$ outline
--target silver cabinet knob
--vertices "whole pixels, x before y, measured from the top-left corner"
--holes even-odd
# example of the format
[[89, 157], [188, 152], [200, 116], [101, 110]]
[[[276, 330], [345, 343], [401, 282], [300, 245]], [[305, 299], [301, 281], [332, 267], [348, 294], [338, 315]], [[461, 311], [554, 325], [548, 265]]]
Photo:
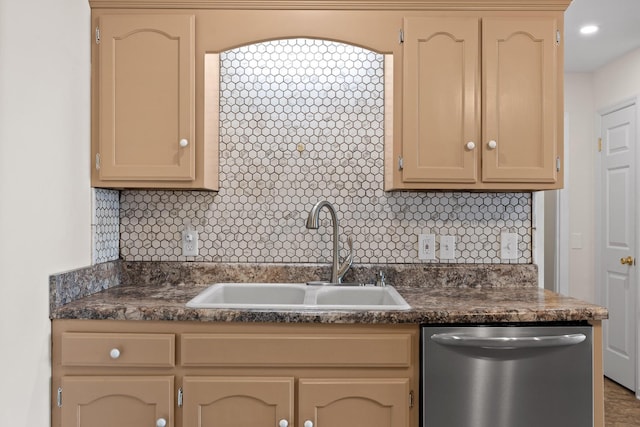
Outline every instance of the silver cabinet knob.
[[279, 427], [288, 427], [288, 421], [285, 419], [281, 419], [278, 424]]
[[187, 139], [181, 139], [179, 143], [180, 147], [182, 147], [183, 148], [188, 146], [189, 142]]
[[121, 353], [119, 349], [118, 348], [114, 348], [110, 350], [109, 355], [111, 359], [115, 359], [114, 360], [119, 358]]
[[494, 140], [490, 140], [487, 145], [489, 149], [493, 150], [494, 149], [497, 147], [497, 142]]
[[156, 422], [156, 427], [166, 427], [167, 425], [167, 421], [163, 418], [159, 418]]
[[467, 141], [466, 148], [471, 151], [475, 149], [476, 145], [473, 141], [469, 141], [468, 143]]
[[303, 425], [305, 427], [313, 427], [314, 424], [313, 423], [311, 420], [306, 420]]

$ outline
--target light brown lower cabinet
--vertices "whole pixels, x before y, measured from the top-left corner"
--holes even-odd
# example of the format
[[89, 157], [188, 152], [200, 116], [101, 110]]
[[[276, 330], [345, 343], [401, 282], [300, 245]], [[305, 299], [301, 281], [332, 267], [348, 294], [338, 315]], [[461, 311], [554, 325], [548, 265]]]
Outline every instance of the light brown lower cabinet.
[[54, 320], [53, 324], [52, 389], [52, 427], [59, 427], [335, 427], [418, 427], [419, 400], [419, 329], [417, 325], [352, 325], [165, 322]]
[[376, 427], [409, 426], [409, 380], [405, 378], [389, 378], [387, 379], [300, 379], [299, 384], [299, 398], [298, 402], [299, 419], [298, 426], [305, 427]]
[[64, 376], [61, 383], [64, 399], [60, 401], [60, 410], [61, 425], [67, 427], [116, 427], [168, 426], [173, 417], [174, 399], [174, 376]]
[[[198, 427], [212, 426], [223, 427], [290, 427], [294, 425], [304, 427], [321, 426], [340, 427], [388, 427], [409, 425], [409, 409], [406, 397], [410, 394], [408, 378], [373, 379], [323, 379], [311, 379], [303, 378], [298, 380], [298, 392], [295, 393], [295, 378], [243, 377], [185, 377], [183, 384], [183, 425]], [[295, 400], [297, 403], [297, 424], [293, 424]]]
[[283, 378], [257, 377], [185, 377], [183, 383], [184, 401], [182, 410], [183, 414], [183, 425], [197, 427], [215, 426], [220, 427], [268, 427], [279, 426], [282, 419], [289, 426], [294, 414], [294, 381], [293, 377]]

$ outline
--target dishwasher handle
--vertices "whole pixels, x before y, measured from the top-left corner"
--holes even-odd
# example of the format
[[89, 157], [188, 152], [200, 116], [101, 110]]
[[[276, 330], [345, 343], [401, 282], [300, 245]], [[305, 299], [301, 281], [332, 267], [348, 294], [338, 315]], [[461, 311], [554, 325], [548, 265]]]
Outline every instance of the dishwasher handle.
[[581, 343], [587, 338], [583, 333], [546, 336], [518, 337], [507, 337], [503, 336], [495, 337], [484, 337], [462, 333], [440, 333], [431, 336], [431, 340], [446, 346], [465, 347], [503, 350], [533, 348], [558, 347], [575, 345]]

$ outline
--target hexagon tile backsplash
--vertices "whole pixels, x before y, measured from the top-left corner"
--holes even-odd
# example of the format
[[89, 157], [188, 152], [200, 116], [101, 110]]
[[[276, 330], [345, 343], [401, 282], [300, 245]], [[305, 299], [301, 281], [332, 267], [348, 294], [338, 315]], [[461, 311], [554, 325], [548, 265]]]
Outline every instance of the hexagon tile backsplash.
[[[268, 42], [243, 47], [221, 54], [220, 121], [220, 189], [218, 193], [192, 191], [151, 191], [129, 190], [120, 192], [120, 258], [131, 261], [171, 261], [190, 260], [216, 262], [313, 263], [329, 262], [331, 249], [330, 217], [327, 211], [322, 212], [320, 230], [308, 230], [305, 226], [306, 214], [317, 201], [328, 200], [337, 208], [340, 226], [341, 246], [346, 246], [346, 236], [354, 236], [354, 263], [418, 263], [417, 234], [456, 235], [456, 259], [443, 262], [472, 263], [500, 263], [500, 232], [509, 231], [519, 234], [519, 258], [510, 262], [532, 263], [532, 198], [530, 193], [412, 192], [383, 192], [384, 56], [358, 47], [319, 40], [295, 39]], [[187, 221], [194, 225], [200, 236], [200, 256], [186, 258], [181, 255], [181, 233]]]

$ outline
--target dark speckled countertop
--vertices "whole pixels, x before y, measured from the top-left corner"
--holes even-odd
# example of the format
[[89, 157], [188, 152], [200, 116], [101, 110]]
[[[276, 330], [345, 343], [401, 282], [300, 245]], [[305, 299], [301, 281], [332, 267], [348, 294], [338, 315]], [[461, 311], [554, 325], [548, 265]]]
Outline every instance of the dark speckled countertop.
[[55, 319], [102, 319], [237, 322], [342, 323], [482, 323], [505, 322], [557, 322], [606, 319], [608, 315], [605, 308], [538, 288], [536, 284], [537, 271], [534, 265], [406, 265], [360, 266], [351, 271], [347, 281], [369, 282], [377, 270], [384, 270], [390, 284], [394, 286], [411, 306], [409, 311], [274, 311], [201, 309], [186, 308], [184, 304], [212, 283], [234, 281], [253, 282], [303, 282], [327, 275], [326, 266], [306, 266], [173, 263], [128, 263], [119, 261], [50, 276], [51, 311], [50, 318]]

